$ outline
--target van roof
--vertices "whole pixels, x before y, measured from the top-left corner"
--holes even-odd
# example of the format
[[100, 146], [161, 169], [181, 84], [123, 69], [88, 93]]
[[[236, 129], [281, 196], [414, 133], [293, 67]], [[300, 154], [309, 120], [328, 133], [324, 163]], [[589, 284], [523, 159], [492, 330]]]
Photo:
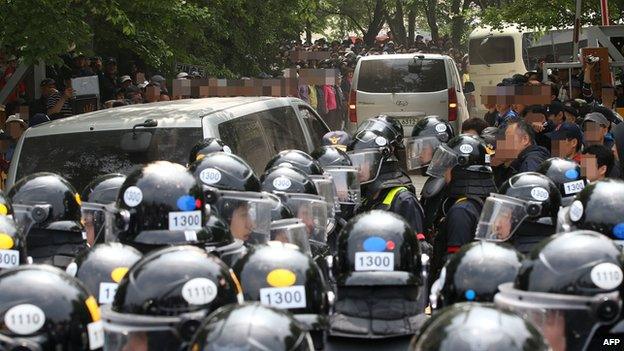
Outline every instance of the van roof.
[[277, 97], [213, 97], [215, 98], [188, 99], [132, 105], [106, 109], [55, 120], [27, 129], [25, 137], [29, 137], [87, 131], [92, 130], [104, 130], [127, 129], [148, 119], [154, 119], [158, 121], [158, 127], [201, 127], [201, 118], [212, 113], [246, 105], [258, 104], [258, 110], [262, 110], [265, 104], [285, 106], [294, 100], [300, 100], [295, 98]]
[[371, 55], [362, 57], [359, 61], [380, 60], [403, 59], [407, 59], [412, 58], [415, 56], [422, 56], [426, 59], [450, 59], [450, 57], [446, 55], [437, 54], [415, 53], [411, 53], [407, 54], [400, 54], [378, 55]]

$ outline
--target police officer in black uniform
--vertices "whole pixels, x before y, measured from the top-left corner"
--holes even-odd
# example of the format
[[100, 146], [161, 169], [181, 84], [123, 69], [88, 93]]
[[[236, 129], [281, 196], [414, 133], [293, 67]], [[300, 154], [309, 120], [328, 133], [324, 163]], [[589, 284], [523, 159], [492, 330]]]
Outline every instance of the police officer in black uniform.
[[545, 175], [553, 181], [558, 188], [562, 197], [561, 206], [569, 206], [574, 199], [574, 196], [583, 189], [587, 183], [586, 177], [582, 176], [581, 166], [572, 160], [555, 157], [543, 162], [538, 169], [537, 172]]
[[510, 243], [519, 251], [524, 254], [528, 253], [542, 240], [556, 232], [556, 222], [561, 200], [561, 196], [557, 187], [554, 182], [544, 175], [534, 172], [524, 172], [513, 176], [502, 184], [498, 194], [493, 194], [487, 198], [481, 215], [476, 233], [477, 239], [481, 239], [499, 242], [506, 241]]
[[18, 226], [26, 235], [28, 255], [32, 257], [35, 263], [44, 263], [53, 265], [63, 269], [72, 261], [76, 254], [87, 247], [86, 238], [81, 220], [81, 200], [79, 195], [70, 183], [56, 174], [42, 172], [33, 174], [21, 179], [9, 190], [8, 195], [14, 210], [14, 217]]
[[87, 235], [87, 242], [91, 245], [98, 243], [103, 243], [107, 240], [112, 240], [115, 238], [106, 238], [106, 205], [112, 204], [116, 201], [119, 189], [125, 180], [127, 176], [117, 173], [113, 173], [97, 177], [83, 189], [81, 196], [82, 202], [81, 208], [83, 221]]
[[235, 276], [226, 264], [216, 257], [199, 248], [188, 246], [176, 246], [155, 251], [145, 256], [132, 266], [120, 283], [111, 305], [103, 305], [101, 309], [106, 339], [106, 350], [179, 350], [186, 346], [198, 329], [203, 319], [219, 307], [242, 302], [240, 286]]
[[241, 259], [234, 265], [233, 269], [241, 284], [245, 301], [259, 301], [266, 305], [291, 311], [294, 315], [311, 334], [315, 344], [316, 349], [323, 349], [326, 331], [329, 325], [330, 294], [329, 289], [319, 268], [311, 257], [301, 252], [298, 247], [272, 240], [269, 245], [252, 248], [245, 257]]
[[436, 280], [449, 254], [457, 252], [461, 246], [473, 240], [478, 221], [485, 198], [496, 189], [489, 163], [489, 155], [483, 141], [476, 137], [468, 135], [460, 135], [450, 140], [447, 144], [441, 144], [436, 151], [426, 173], [434, 177], [444, 178], [448, 188], [448, 197], [442, 205], [442, 212], [444, 216], [440, 224], [439, 229], [434, 241], [434, 250], [432, 264], [432, 278]]
[[[447, 121], [443, 120], [436, 116], [429, 116], [419, 120], [412, 130], [412, 137], [406, 141], [407, 165], [408, 170], [412, 170], [421, 169], [423, 176], [426, 176], [426, 171], [435, 151], [440, 144], [446, 143], [455, 135], [452, 127]], [[428, 177], [421, 191], [420, 200], [425, 213], [424, 218], [424, 232], [428, 240], [432, 241], [434, 236], [434, 229], [436, 220], [439, 219], [439, 211], [447, 195], [446, 184], [443, 178]]]
[[601, 234], [589, 231], [576, 231], [552, 236], [543, 241], [523, 262], [515, 282], [502, 284], [499, 288], [501, 292], [494, 297], [496, 305], [510, 310], [529, 320], [540, 330], [554, 350], [589, 350], [604, 349], [601, 344], [600, 348], [588, 347], [598, 328], [611, 326], [620, 319], [622, 310], [623, 269], [624, 256], [621, 249], [611, 240]]

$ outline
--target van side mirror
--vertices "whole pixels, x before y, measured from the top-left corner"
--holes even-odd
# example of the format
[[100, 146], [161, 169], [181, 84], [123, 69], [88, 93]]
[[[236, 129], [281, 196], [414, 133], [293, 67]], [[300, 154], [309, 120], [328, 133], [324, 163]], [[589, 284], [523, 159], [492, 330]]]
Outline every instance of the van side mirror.
[[473, 82], [467, 81], [469, 82], [465, 82], [463, 89], [463, 92], [466, 93], [471, 93], [475, 91], [475, 87]]

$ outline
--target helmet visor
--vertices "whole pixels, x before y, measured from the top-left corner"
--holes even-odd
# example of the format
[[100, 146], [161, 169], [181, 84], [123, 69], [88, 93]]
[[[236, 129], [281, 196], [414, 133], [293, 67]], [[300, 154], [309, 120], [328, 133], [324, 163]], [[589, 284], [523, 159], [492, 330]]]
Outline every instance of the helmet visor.
[[327, 207], [329, 206], [325, 200], [320, 196], [305, 194], [285, 194], [285, 205], [292, 211], [294, 215], [302, 221], [306, 227], [309, 239], [324, 243], [327, 241], [327, 227], [328, 219], [327, 214], [328, 212]]
[[265, 243], [269, 240], [271, 216], [272, 204], [271, 200], [265, 194], [253, 192], [215, 191], [218, 195], [215, 207], [222, 218], [228, 222], [232, 235], [236, 238], [251, 244], [260, 244]]
[[358, 169], [354, 167], [330, 167], [325, 168], [325, 172], [331, 175], [332, 177], [336, 192], [337, 197], [339, 204], [359, 204], [361, 200], [361, 194], [360, 183], [358, 177]]
[[327, 232], [333, 231], [335, 224], [335, 218], [336, 212], [340, 212], [340, 208], [336, 193], [334, 186], [333, 179], [330, 174], [320, 176], [310, 176], [314, 183], [320, 196], [322, 196], [328, 204], [328, 221]]
[[413, 138], [406, 139], [406, 149], [405, 147], [407, 166], [408, 170], [413, 170], [422, 168], [428, 166], [431, 162], [437, 148], [441, 143], [437, 137], [431, 136], [427, 137]]
[[445, 144], [440, 144], [437, 148], [429, 165], [426, 173], [431, 176], [436, 178], [440, 178], [444, 177], [445, 173], [448, 169], [452, 168], [458, 164], [458, 158], [456, 153]]
[[506, 283], [499, 287], [500, 293], [495, 296], [496, 305], [510, 310], [533, 323], [542, 333], [554, 350], [581, 350], [586, 348], [597, 328], [614, 322], [620, 314], [621, 308], [620, 295], [618, 291], [586, 297], [580, 296], [522, 291], [513, 288], [513, 283]]
[[354, 167], [356, 167], [358, 171], [358, 179], [361, 184], [366, 184], [374, 181], [380, 173], [383, 156], [382, 151], [375, 149], [367, 149], [365, 150], [361, 150], [353, 151], [348, 153]]
[[308, 232], [305, 224], [301, 220], [293, 218], [294, 219], [285, 219], [271, 222], [271, 230], [270, 241], [279, 241], [283, 243], [289, 243], [298, 246], [302, 252], [312, 255], [308, 239]]
[[481, 240], [501, 242], [509, 239], [522, 222], [522, 221], [528, 217], [526, 210], [526, 203], [518, 199], [498, 194], [491, 194], [486, 200], [480, 217], [476, 232], [475, 238]]
[[87, 236], [87, 241], [91, 246], [95, 243], [102, 243], [107, 236], [106, 231], [106, 205], [95, 203], [83, 202], [81, 206], [81, 216]]

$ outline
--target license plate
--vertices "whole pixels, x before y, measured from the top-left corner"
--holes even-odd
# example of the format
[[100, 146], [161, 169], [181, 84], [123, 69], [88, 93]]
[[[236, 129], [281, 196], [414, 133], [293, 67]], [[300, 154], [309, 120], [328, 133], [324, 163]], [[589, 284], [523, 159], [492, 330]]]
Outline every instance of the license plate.
[[577, 193], [584, 189], [585, 185], [584, 181], [583, 180], [579, 180], [577, 181], [576, 181], [564, 183], [564, 190], [566, 195], [573, 194]]
[[196, 211], [174, 212], [169, 212], [169, 230], [173, 231], [186, 230], [192, 230], [201, 229], [201, 210]]
[[15, 250], [0, 250], [0, 268], [9, 268], [14, 267], [19, 265], [19, 251]]
[[296, 286], [272, 288], [264, 288], [260, 289], [260, 298], [262, 304], [278, 308], [286, 309], [295, 308], [306, 308], [306, 298], [305, 287], [301, 285]]
[[355, 271], [394, 271], [394, 253], [390, 252], [355, 252]]
[[401, 125], [406, 126], [415, 126], [419, 119], [414, 117], [415, 118], [396, 118], [395, 116], [395, 118]]

